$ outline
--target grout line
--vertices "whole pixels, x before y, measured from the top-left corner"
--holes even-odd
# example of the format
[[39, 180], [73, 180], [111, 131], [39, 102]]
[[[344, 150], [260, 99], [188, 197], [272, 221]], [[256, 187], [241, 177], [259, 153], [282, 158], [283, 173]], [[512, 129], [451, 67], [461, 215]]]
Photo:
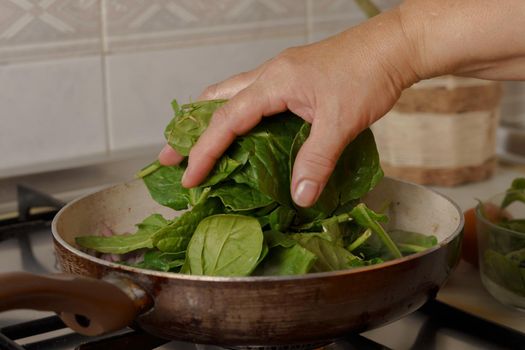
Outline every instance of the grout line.
[[312, 43], [313, 39], [313, 0], [306, 0], [306, 36], [307, 44], [308, 44]]
[[100, 51], [101, 57], [102, 79], [102, 85], [101, 87], [103, 95], [103, 112], [105, 116], [105, 132], [106, 150], [106, 154], [109, 155], [111, 151], [112, 147], [112, 141], [111, 137], [112, 131], [112, 123], [110, 122], [109, 109], [109, 85], [107, 67], [106, 53], [107, 23], [106, 9], [107, 7], [106, 0], [99, 0], [100, 12], [100, 32], [101, 40]]

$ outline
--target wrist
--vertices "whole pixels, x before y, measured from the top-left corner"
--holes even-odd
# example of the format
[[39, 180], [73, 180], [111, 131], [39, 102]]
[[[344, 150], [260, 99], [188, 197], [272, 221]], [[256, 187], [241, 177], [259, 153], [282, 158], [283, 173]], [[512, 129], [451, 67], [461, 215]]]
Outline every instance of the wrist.
[[[360, 41], [359, 45], [365, 49], [364, 56], [370, 68], [370, 77], [373, 77], [378, 68], [390, 82], [393, 89], [399, 93], [413, 84], [420, 80], [417, 55], [419, 55], [418, 49], [411, 38], [406, 33], [399, 8], [396, 8], [380, 14], [372, 18], [358, 26], [351, 28], [348, 32], [353, 38], [358, 37]], [[355, 51], [355, 46], [347, 49]]]

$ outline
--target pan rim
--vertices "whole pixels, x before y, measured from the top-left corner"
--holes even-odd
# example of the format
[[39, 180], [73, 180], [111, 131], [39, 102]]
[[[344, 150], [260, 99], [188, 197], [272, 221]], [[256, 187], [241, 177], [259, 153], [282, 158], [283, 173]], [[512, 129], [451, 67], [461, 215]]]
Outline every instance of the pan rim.
[[[54, 241], [71, 253], [82, 258], [103, 266], [119, 271], [124, 271], [142, 275], [157, 277], [168, 278], [171, 280], [178, 280], [200, 282], [216, 282], [223, 283], [240, 282], [251, 283], [305, 281], [337, 277], [343, 275], [350, 275], [382, 269], [416, 260], [432, 253], [447, 245], [459, 236], [463, 230], [464, 224], [464, 216], [462, 211], [458, 204], [445, 195], [431, 188], [410, 182], [388, 177], [384, 178], [412, 186], [429, 191], [443, 198], [453, 205], [459, 215], [459, 221], [455, 230], [449, 235], [435, 246], [422, 252], [372, 265], [343, 270], [323, 272], [316, 272], [299, 275], [269, 276], [248, 276], [242, 277], [189, 275], [172, 272], [167, 272], [145, 269], [129, 266], [108, 261], [90, 255], [76, 248], [68, 243], [58, 234], [57, 223], [63, 212], [69, 207], [89, 196], [93, 195], [99, 191], [95, 192], [80, 197], [66, 204], [55, 216], [52, 222], [51, 229]], [[119, 183], [100, 190], [101, 191], [114, 187], [129, 184], [130, 182]]]

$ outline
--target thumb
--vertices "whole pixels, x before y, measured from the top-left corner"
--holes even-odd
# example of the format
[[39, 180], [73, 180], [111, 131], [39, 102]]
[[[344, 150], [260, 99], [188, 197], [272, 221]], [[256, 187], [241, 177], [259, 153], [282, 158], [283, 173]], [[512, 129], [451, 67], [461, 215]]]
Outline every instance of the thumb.
[[334, 169], [338, 159], [347, 143], [348, 138], [343, 134], [342, 130], [331, 125], [321, 118], [315, 119], [309, 136], [297, 154], [294, 165], [291, 184], [292, 197], [295, 203], [302, 207], [309, 207], [315, 204]]

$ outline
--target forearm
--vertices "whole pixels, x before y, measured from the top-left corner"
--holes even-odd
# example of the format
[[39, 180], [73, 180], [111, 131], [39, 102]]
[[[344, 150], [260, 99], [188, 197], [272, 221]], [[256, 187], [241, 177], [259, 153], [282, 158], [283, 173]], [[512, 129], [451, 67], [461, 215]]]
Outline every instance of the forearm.
[[398, 8], [406, 35], [418, 51], [413, 64], [414, 68], [421, 79], [444, 74], [455, 74], [497, 80], [512, 80], [525, 79], [525, 0], [407, 0]]

